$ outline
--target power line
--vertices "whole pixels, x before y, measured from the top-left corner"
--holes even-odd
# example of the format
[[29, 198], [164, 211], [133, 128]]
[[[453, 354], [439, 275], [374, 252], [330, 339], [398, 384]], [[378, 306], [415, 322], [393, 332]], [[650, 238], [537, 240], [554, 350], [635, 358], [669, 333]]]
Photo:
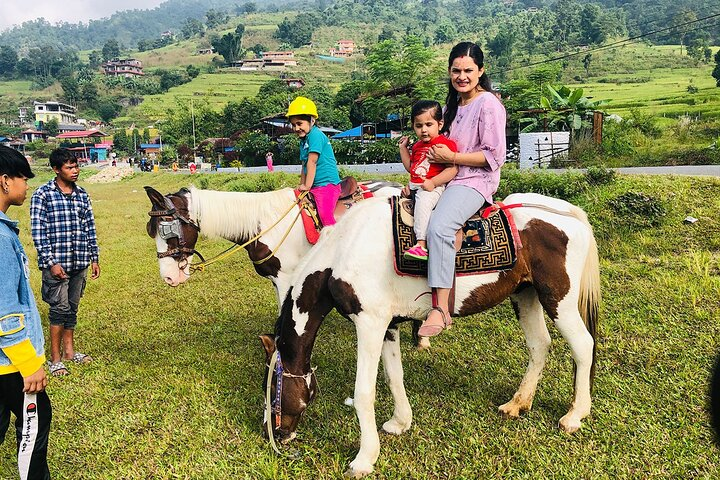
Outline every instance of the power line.
[[[702, 18], [686, 22], [676, 25], [656, 30], [643, 34], [631, 37], [605, 45], [600, 46], [595, 48], [567, 54], [557, 57], [536, 62], [533, 62], [517, 67], [510, 68], [498, 71], [497, 73], [504, 73], [516, 70], [521, 68], [525, 68], [561, 60], [579, 55], [586, 54], [628, 44], [635, 43], [634, 40], [664, 32], [710, 19], [720, 17], [720, 13], [716, 13]], [[692, 31], [697, 30], [700, 28], [689, 30]]]

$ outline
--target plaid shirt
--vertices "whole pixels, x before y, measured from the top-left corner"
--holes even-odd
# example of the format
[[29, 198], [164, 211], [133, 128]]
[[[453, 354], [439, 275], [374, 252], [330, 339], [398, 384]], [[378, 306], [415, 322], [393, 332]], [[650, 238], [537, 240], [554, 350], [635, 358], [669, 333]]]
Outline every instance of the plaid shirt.
[[71, 195], [62, 194], [54, 179], [38, 188], [32, 196], [30, 210], [32, 238], [38, 253], [38, 265], [40, 269], [49, 268], [58, 263], [67, 271], [83, 270], [92, 262], [98, 262], [99, 256], [95, 223], [91, 203], [87, 192], [76, 184]]

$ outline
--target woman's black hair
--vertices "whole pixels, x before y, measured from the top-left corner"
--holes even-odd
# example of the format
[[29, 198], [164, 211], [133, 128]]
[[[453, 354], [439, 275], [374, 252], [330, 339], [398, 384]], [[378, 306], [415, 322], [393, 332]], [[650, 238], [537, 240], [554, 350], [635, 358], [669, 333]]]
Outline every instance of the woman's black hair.
[[[448, 70], [452, 67], [453, 62], [457, 57], [467, 56], [471, 57], [479, 68], [483, 68], [484, 64], [484, 54], [482, 50], [476, 43], [470, 42], [461, 42], [453, 47], [450, 53], [448, 63]], [[458, 94], [452, 85], [452, 81], [448, 80], [448, 94], [446, 98], [446, 109], [444, 115], [444, 124], [441, 133], [449, 133], [451, 125], [455, 118], [457, 113], [459, 99]], [[485, 91], [492, 91], [492, 84], [487, 74], [483, 72], [479, 79], [478, 85]]]
[[19, 152], [9, 147], [0, 145], [0, 175], [7, 175], [12, 178], [17, 178], [21, 177], [32, 178], [35, 176], [31, 170], [28, 160]]
[[430, 100], [420, 100], [413, 105], [411, 111], [411, 122], [415, 121], [416, 116], [426, 112], [431, 112], [432, 118], [439, 122], [443, 119], [442, 108], [438, 101]]
[[77, 163], [77, 159], [74, 153], [70, 150], [66, 148], [57, 148], [50, 153], [49, 160], [50, 166], [57, 169], [61, 169], [64, 164], [71, 163]]

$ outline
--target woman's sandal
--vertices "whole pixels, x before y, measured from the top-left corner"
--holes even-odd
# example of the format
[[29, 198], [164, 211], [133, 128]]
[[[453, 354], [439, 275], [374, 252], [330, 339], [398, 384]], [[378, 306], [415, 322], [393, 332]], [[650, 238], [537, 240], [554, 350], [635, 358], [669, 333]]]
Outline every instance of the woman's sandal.
[[89, 363], [93, 361], [92, 357], [89, 355], [78, 352], [76, 352], [73, 356], [72, 358], [66, 360], [79, 364], [85, 364]]
[[66, 376], [70, 374], [70, 372], [62, 361], [59, 361], [54, 363], [48, 362], [49, 366], [50, 375], [56, 377], [61, 377]]
[[421, 326], [418, 331], [418, 335], [422, 337], [432, 337], [440, 334], [443, 330], [451, 328], [453, 322], [451, 317], [445, 313], [445, 311], [439, 307], [432, 307], [432, 311], [433, 310], [440, 312], [444, 324], [428, 324], [428, 320], [426, 319]]

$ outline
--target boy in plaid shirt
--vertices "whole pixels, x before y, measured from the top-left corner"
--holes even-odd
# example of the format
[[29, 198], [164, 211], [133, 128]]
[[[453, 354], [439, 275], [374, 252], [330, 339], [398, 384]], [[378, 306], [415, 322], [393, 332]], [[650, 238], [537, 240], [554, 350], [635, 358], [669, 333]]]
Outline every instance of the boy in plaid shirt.
[[63, 361], [70, 361], [80, 364], [91, 362], [91, 356], [74, 351], [74, 334], [79, 304], [85, 287], [88, 265], [91, 269], [91, 278], [96, 280], [100, 276], [99, 253], [95, 224], [91, 203], [87, 192], [76, 184], [79, 173], [77, 160], [71, 151], [61, 148], [53, 151], [50, 156], [50, 164], [56, 174], [55, 178], [38, 188], [32, 196], [30, 212], [33, 241], [38, 253], [38, 265], [42, 272], [42, 298], [49, 306], [49, 315], [51, 346], [50, 372], [54, 376], [64, 376], [70, 373]]

